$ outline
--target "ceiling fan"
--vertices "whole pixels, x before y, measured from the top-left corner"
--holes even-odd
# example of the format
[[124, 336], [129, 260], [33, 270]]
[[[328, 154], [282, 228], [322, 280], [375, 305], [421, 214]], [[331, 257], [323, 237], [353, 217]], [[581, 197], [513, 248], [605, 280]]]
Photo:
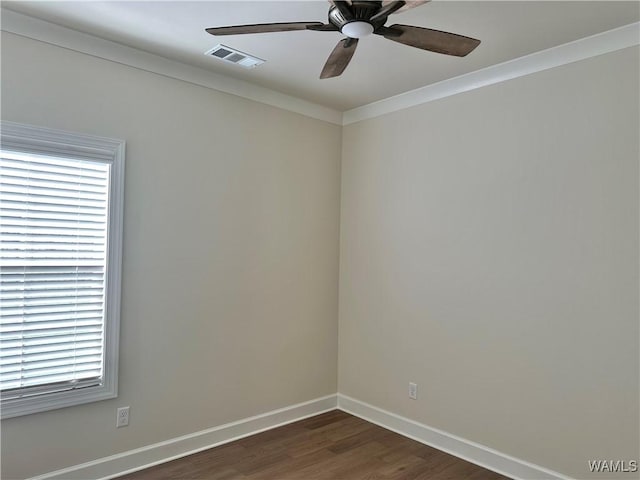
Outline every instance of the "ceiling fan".
[[320, 75], [321, 79], [339, 76], [344, 72], [354, 53], [359, 39], [372, 34], [379, 35], [389, 40], [421, 49], [444, 54], [462, 57], [467, 55], [480, 44], [479, 40], [456, 34], [415, 26], [396, 24], [387, 27], [385, 24], [389, 15], [429, 2], [429, 0], [406, 1], [398, 0], [373, 1], [369, 0], [329, 0], [328, 23], [314, 22], [269, 23], [206, 28], [206, 31], [212, 35], [230, 35], [277, 32], [304, 30], [340, 32], [347, 37], [339, 41], [330, 55]]

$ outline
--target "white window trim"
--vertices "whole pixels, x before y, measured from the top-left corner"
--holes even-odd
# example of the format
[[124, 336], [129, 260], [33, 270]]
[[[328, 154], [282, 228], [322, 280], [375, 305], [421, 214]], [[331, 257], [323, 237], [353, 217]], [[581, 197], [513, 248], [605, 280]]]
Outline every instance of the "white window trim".
[[106, 267], [106, 278], [104, 370], [103, 384], [99, 386], [48, 394], [40, 396], [5, 400], [0, 405], [0, 412], [3, 419], [118, 397], [118, 362], [121, 285], [122, 245], [124, 195], [125, 141], [26, 125], [2, 120], [0, 135], [2, 149], [27, 153], [37, 153], [72, 158], [86, 159], [111, 164], [110, 207], [107, 230], [108, 245]]

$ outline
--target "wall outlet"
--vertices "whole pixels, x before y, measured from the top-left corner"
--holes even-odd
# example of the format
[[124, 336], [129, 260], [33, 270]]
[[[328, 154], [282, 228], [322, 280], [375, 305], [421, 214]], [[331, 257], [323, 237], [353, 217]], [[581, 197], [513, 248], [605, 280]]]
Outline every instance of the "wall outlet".
[[417, 399], [417, 384], [415, 383], [409, 383], [409, 398], [414, 399], [414, 400]]
[[128, 426], [129, 422], [129, 412], [130, 406], [125, 406], [127, 407], [122, 407], [117, 409], [117, 418], [116, 427], [118, 428]]

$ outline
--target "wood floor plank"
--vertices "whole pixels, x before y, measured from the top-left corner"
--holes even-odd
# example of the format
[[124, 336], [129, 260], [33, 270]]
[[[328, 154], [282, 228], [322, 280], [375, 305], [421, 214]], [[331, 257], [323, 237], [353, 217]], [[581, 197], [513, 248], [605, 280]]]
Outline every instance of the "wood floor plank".
[[385, 462], [385, 465], [381, 468], [374, 472], [374, 476], [370, 476], [367, 480], [412, 480], [427, 468], [426, 461], [419, 457], [412, 455], [406, 455], [405, 457], [399, 458], [392, 462]]
[[365, 478], [369, 471], [364, 469], [381, 466], [383, 462], [376, 458], [385, 448], [382, 444], [372, 441], [340, 454], [329, 460], [315, 464], [299, 471], [299, 479], [316, 480], [341, 479], [354, 479]]
[[324, 449], [322, 449], [299, 457], [291, 458], [248, 476], [248, 480], [284, 480], [300, 478], [298, 473], [304, 469], [321, 463], [336, 457], [336, 454]]
[[344, 420], [350, 417], [350, 415], [342, 411], [338, 410], [334, 410], [329, 412], [303, 420], [297, 423], [304, 427], [312, 430], [333, 423], [337, 421]]
[[344, 412], [336, 410], [264, 432], [157, 466], [120, 477], [120, 480], [402, 480], [509, 480], [503, 476], [390, 431]]
[[305, 438], [304, 442], [297, 442], [291, 445], [287, 448], [286, 452], [293, 457], [301, 456], [319, 450], [333, 446], [337, 442], [358, 434], [371, 428], [371, 424], [352, 417], [310, 431], [309, 435]]

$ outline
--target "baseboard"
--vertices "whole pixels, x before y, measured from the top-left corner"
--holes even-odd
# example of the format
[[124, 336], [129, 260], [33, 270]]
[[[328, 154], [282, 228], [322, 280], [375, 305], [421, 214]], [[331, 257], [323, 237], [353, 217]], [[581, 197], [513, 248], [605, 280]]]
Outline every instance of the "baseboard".
[[493, 449], [422, 424], [342, 394], [334, 394], [268, 412], [136, 449], [33, 477], [28, 480], [78, 480], [95, 479], [106, 480], [173, 460], [290, 423], [338, 408], [346, 412], [400, 434], [516, 480], [572, 480], [567, 476], [497, 451]]
[[338, 394], [338, 405], [339, 409], [402, 435], [420, 442], [516, 480], [571, 480], [570, 478], [562, 474], [508, 455], [482, 445], [425, 425], [395, 414], [342, 394]]
[[76, 480], [97, 479], [106, 480], [179, 458], [264, 431], [335, 409], [337, 405], [337, 394], [327, 396], [283, 408], [179, 437], [78, 465], [33, 477], [29, 480]]

